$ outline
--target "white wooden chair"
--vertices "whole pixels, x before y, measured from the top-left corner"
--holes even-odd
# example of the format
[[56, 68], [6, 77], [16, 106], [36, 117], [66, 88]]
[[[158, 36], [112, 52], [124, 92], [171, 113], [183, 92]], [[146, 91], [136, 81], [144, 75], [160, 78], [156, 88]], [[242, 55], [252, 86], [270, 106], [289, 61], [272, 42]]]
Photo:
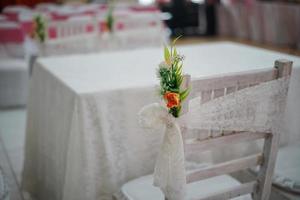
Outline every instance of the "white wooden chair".
[[58, 5], [54, 3], [40, 3], [35, 6], [35, 10], [40, 11], [53, 11], [58, 10]]
[[[264, 139], [263, 152], [258, 154], [252, 155], [202, 168], [199, 170], [187, 173], [187, 199], [215, 200], [242, 199], [267, 200], [270, 194], [274, 167], [276, 159], [279, 135], [271, 132], [228, 132], [222, 132], [214, 133], [210, 130], [206, 130], [210, 132], [206, 137], [196, 138], [187, 138], [183, 130], [185, 153], [192, 152], [201, 152], [232, 144], [244, 142], [248, 142], [260, 139]], [[231, 93], [244, 88], [251, 87], [260, 83], [274, 80], [278, 78], [291, 76], [292, 62], [284, 60], [276, 60], [274, 69], [261, 70], [216, 77], [192, 80], [192, 88], [195, 88], [190, 95], [190, 99], [201, 93], [201, 104], [211, 100]], [[164, 199], [164, 196], [159, 189], [153, 186], [153, 177], [149, 175], [131, 181], [123, 185], [119, 194], [115, 196], [117, 199], [138, 200], [140, 199], [145, 200], [157, 200]], [[227, 174], [250, 168], [260, 165], [260, 169], [256, 179], [245, 183], [241, 183]]]
[[137, 48], [151, 46], [161, 46], [166, 43], [168, 43], [168, 32], [159, 16], [159, 13], [150, 13], [152, 14], [144, 13], [130, 13], [127, 17], [117, 16], [116, 19], [115, 25], [122, 24], [125, 28], [121, 30], [117, 30], [117, 27], [115, 27], [116, 31], [115, 34], [120, 42], [121, 48], [128, 49], [133, 48]]
[[[56, 31], [56, 38], [47, 38], [46, 41], [39, 46], [42, 56], [47, 56], [60, 55], [82, 53], [95, 52], [98, 48], [97, 43], [98, 45], [99, 36], [98, 27], [94, 18], [92, 17], [85, 17], [81, 18], [77, 17], [76, 18], [63, 21], [55, 21], [50, 23], [48, 26]], [[90, 28], [90, 31], [86, 30]]]
[[[21, 26], [17, 23], [12, 21], [2, 21], [0, 24], [0, 30], [1, 28], [0, 35], [0, 58], [24, 58], [24, 54], [25, 55], [23, 42], [24, 38]], [[6, 38], [9, 36], [10, 32], [14, 32], [15, 33], [13, 37], [11, 38]]]

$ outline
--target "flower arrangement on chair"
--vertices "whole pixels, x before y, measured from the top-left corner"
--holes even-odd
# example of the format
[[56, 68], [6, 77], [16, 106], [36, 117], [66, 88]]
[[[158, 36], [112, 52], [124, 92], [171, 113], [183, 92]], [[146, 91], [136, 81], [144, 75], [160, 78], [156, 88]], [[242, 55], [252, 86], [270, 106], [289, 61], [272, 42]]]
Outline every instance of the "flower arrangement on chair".
[[[164, 127], [164, 137], [156, 162], [153, 177], [153, 184], [161, 189], [167, 199], [181, 200], [184, 199], [186, 183], [183, 140], [178, 118], [185, 105], [183, 104], [190, 92], [189, 82], [190, 76], [188, 75], [183, 75], [183, 61], [184, 57], [178, 54], [175, 44], [178, 39], [177, 37], [168, 49], [168, 47], [164, 47], [164, 61], [160, 63], [159, 67], [157, 71], [157, 75], [160, 80], [160, 94], [164, 103], [154, 103], [144, 106], [139, 113], [139, 120], [141, 127], [153, 129], [155, 130], [158, 127]], [[172, 180], [176, 180], [175, 182], [170, 181], [172, 176]], [[175, 194], [174, 191], [178, 191]]]
[[44, 43], [46, 39], [47, 33], [46, 29], [47, 29], [46, 21], [43, 16], [39, 15], [38, 15], [34, 17], [32, 30], [31, 35], [31, 36], [33, 39], [37, 39], [39, 42]]
[[166, 45], [164, 48], [164, 61], [159, 64], [158, 72], [157, 75], [160, 80], [160, 93], [166, 103], [167, 109], [168, 107], [170, 113], [177, 119], [180, 115], [181, 107], [181, 103], [185, 100], [189, 93], [190, 88], [184, 89], [180, 88], [183, 82], [183, 73], [182, 71], [184, 56], [178, 54], [175, 44], [179, 37], [173, 41], [169, 49]]
[[106, 29], [110, 32], [113, 32], [114, 25], [115, 19], [114, 21], [113, 11], [113, 7], [111, 4], [110, 6], [107, 13], [106, 18], [106, 23], [105, 21], [106, 25]]

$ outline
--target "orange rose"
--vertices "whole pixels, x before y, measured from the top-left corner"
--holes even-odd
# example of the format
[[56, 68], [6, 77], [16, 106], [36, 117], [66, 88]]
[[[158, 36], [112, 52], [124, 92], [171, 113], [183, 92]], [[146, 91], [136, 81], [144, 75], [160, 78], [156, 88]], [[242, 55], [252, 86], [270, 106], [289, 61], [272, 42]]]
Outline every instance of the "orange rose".
[[35, 32], [37, 27], [36, 22], [33, 22], [29, 35], [33, 40], [35, 37]]
[[180, 99], [179, 94], [172, 92], [166, 92], [164, 96], [164, 98], [167, 102], [167, 107], [169, 108], [178, 107], [180, 104]]
[[103, 26], [103, 32], [109, 32], [110, 31], [109, 28], [108, 23], [106, 21]]

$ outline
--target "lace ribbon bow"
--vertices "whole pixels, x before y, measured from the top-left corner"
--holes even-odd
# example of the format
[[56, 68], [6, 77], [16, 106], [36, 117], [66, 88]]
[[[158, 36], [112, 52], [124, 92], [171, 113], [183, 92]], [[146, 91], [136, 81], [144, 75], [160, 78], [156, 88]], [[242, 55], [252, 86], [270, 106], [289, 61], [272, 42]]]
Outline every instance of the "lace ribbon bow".
[[[283, 121], [284, 117], [286, 100], [289, 82], [289, 78], [281, 78], [243, 89], [235, 92], [209, 101], [203, 104], [199, 104], [199, 99], [192, 99], [189, 103], [189, 112], [180, 117], [180, 123], [185, 123], [190, 130], [205, 129], [209, 129], [219, 131], [243, 131], [260, 132], [271, 131], [278, 134], [283, 133], [285, 129]], [[143, 107], [139, 114], [141, 125], [146, 128], [156, 129], [160, 127], [165, 127], [164, 132], [164, 137], [156, 163], [154, 173], [154, 185], [160, 187], [168, 200], [183, 200], [185, 195], [186, 184], [183, 141], [178, 119], [169, 114], [167, 108], [157, 103]]]
[[154, 171], [154, 185], [160, 188], [163, 192], [168, 200], [183, 200], [185, 195], [186, 185], [186, 180], [184, 160], [184, 152], [183, 141], [180, 128], [176, 118], [169, 114], [167, 109], [161, 105], [157, 103], [153, 103], [142, 108], [139, 114], [139, 121], [142, 127], [147, 128], [156, 129], [160, 127], [164, 127], [164, 136], [163, 140], [157, 159]]

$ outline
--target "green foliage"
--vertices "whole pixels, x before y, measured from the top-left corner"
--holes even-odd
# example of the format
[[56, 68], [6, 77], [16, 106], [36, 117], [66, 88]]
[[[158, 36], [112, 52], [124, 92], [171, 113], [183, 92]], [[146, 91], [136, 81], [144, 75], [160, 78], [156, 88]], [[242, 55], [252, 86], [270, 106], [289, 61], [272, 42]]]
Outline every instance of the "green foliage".
[[34, 21], [35, 26], [34, 29], [35, 27], [34, 33], [34, 37], [35, 37], [41, 42], [45, 42], [46, 38], [47, 31], [46, 30], [47, 28], [45, 19], [40, 15], [36, 15], [38, 16], [35, 16]]
[[180, 97], [181, 101], [184, 101], [186, 99], [190, 92], [190, 88], [189, 88], [187, 89], [186, 89], [180, 93]]
[[181, 106], [177, 107], [174, 107], [169, 110], [169, 114], [170, 112], [174, 117], [178, 118], [180, 116]]
[[113, 32], [114, 22], [113, 10], [113, 6], [110, 6], [110, 7], [107, 14], [106, 19], [106, 23], [108, 28], [110, 32]]
[[176, 42], [181, 38], [181, 35], [179, 36], [173, 40], [172, 45], [173, 46], [175, 46]]
[[164, 58], [166, 63], [169, 64], [170, 62], [170, 54], [169, 50], [165, 45], [164, 50]]
[[[179, 55], [175, 46], [176, 41], [180, 38], [176, 38], [173, 42], [170, 48], [169, 48], [165, 46], [164, 49], [164, 61], [160, 66], [158, 70], [158, 77], [160, 80], [160, 93], [163, 97], [164, 96], [166, 92], [173, 92], [179, 94], [180, 98], [180, 103], [182, 103], [186, 98], [189, 94], [190, 90], [189, 88], [183, 90], [181, 89], [181, 85], [183, 81], [183, 56]], [[169, 109], [169, 112], [175, 117], [179, 117], [180, 112], [181, 110], [181, 106], [177, 106], [179, 107], [174, 107]]]

